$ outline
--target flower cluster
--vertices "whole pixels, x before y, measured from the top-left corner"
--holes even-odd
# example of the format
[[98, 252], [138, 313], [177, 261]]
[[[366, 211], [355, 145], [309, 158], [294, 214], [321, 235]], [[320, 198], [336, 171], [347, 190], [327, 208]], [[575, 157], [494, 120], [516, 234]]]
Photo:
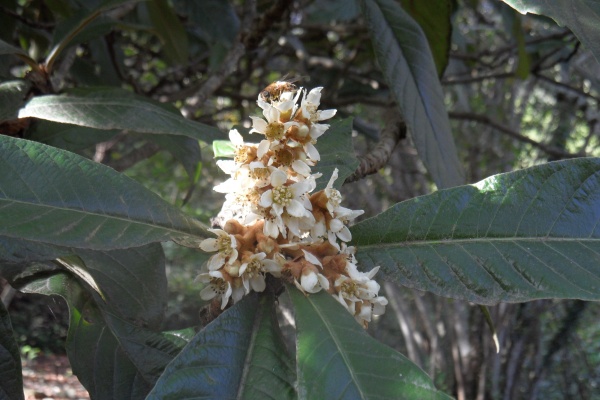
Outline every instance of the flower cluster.
[[325, 189], [314, 193], [316, 181], [321, 175], [312, 173], [311, 169], [321, 158], [314, 143], [330, 126], [321, 122], [335, 116], [336, 110], [319, 110], [322, 87], [315, 88], [308, 92], [287, 84], [278, 92], [259, 95], [257, 103], [262, 110], [263, 117], [252, 117], [252, 132], [261, 135], [260, 143], [246, 143], [237, 130], [230, 130], [229, 137], [235, 148], [234, 160], [218, 161], [219, 166], [231, 178], [215, 187], [216, 191], [227, 194], [223, 210], [230, 218], [221, 229], [211, 229], [216, 238], [205, 239], [200, 246], [205, 251], [214, 253], [205, 266], [206, 271], [199, 275], [199, 280], [207, 285], [201, 292], [202, 299], [219, 301], [223, 309], [232, 298], [234, 303], [251, 291], [262, 292], [266, 287], [266, 274], [292, 282], [304, 293], [315, 293], [323, 289], [332, 294], [365, 328], [373, 315], [383, 314], [387, 299], [378, 294], [380, 287], [373, 279], [378, 267], [365, 274], [357, 270], [354, 247], [345, 245], [352, 239], [347, 224], [364, 212], [341, 207], [342, 196], [334, 186], [339, 171], [334, 171]]

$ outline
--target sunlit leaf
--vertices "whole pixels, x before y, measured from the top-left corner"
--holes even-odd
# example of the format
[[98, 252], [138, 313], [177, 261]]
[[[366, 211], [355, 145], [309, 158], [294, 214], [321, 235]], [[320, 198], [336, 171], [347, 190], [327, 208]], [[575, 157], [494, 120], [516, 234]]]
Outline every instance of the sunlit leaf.
[[401, 0], [401, 4], [405, 11], [409, 13], [421, 27], [426, 36], [430, 48], [437, 68], [438, 76], [442, 75], [448, 63], [452, 30], [452, 22], [453, 0], [431, 0], [427, 1], [411, 0]]
[[589, 49], [600, 63], [600, 25], [597, 23], [600, 18], [600, 2], [587, 0], [555, 0], [551, 1], [535, 0], [502, 0], [523, 14], [530, 13], [548, 16], [555, 20], [559, 24], [567, 27], [575, 34], [585, 47]]
[[225, 399], [229, 398], [248, 399], [295, 399], [293, 383], [294, 378], [290, 360], [281, 337], [274, 312], [273, 298], [263, 297], [258, 302], [255, 296], [248, 296], [231, 308], [227, 310], [197, 335], [169, 365], [147, 399], [180, 399], [203, 398]]
[[105, 130], [119, 129], [143, 133], [181, 135], [206, 142], [225, 137], [217, 128], [186, 119], [179, 114], [170, 111], [149, 100], [133, 95], [114, 96], [111, 91], [104, 93], [95, 91], [85, 95], [79, 94], [38, 96], [31, 99], [19, 113], [20, 118], [29, 117]]
[[462, 168], [458, 158], [452, 135], [441, 86], [434, 61], [425, 36], [418, 24], [393, 0], [360, 0], [365, 21], [370, 32], [377, 59], [408, 127], [420, 156], [436, 184], [440, 188], [456, 186], [464, 183]]
[[64, 246], [94, 249], [113, 249], [140, 246], [148, 243], [169, 240], [174, 237], [183, 236], [204, 237], [207, 232], [204, 225], [170, 205], [135, 181], [109, 168], [68, 152], [37, 143], [5, 136], [0, 137], [0, 193], [0, 235]]
[[25, 100], [25, 97], [31, 85], [27, 81], [19, 80], [11, 81], [0, 83], [0, 122], [17, 118], [18, 112]]
[[518, 302], [544, 298], [570, 298], [600, 301], [600, 159], [572, 159], [490, 177], [476, 184], [445, 190], [399, 203], [377, 216], [352, 226], [353, 241], [358, 247], [357, 257], [361, 265], [369, 270], [379, 264], [388, 278], [400, 284], [444, 296], [467, 300], [482, 304], [494, 304], [501, 301]]
[[450, 399], [449, 397], [436, 390], [430, 378], [417, 366], [401, 354], [369, 336], [341, 304], [329, 294], [323, 292], [306, 296], [292, 287], [289, 291], [295, 311], [297, 331], [297, 362], [299, 399], [326, 399], [330, 400], [353, 399]]

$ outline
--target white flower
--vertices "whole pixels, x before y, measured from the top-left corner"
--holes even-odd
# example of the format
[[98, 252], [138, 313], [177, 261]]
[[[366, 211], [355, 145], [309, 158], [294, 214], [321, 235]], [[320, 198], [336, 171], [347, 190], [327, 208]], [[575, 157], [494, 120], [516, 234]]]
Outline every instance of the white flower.
[[333, 188], [333, 184], [338, 177], [338, 170], [339, 169], [335, 168], [329, 181], [324, 191], [325, 195], [327, 196], [327, 200], [326, 207], [330, 214], [333, 215], [335, 211], [339, 208], [341, 203], [342, 197], [340, 193], [337, 189]]
[[382, 315], [385, 311], [385, 306], [388, 302], [386, 298], [378, 295], [381, 286], [375, 281], [371, 279], [378, 271], [379, 267], [374, 268], [370, 272], [366, 273], [359, 272], [354, 264], [348, 262], [346, 268], [350, 276], [341, 275], [335, 280], [334, 287], [337, 293], [336, 299], [347, 308], [350, 313], [355, 316], [357, 321], [366, 327], [366, 323], [371, 321], [372, 315]]
[[215, 271], [225, 264], [225, 262], [228, 258], [228, 263], [231, 264], [236, 261], [238, 256], [237, 245], [235, 237], [220, 229], [207, 229], [211, 232], [217, 235], [217, 238], [210, 238], [203, 240], [200, 244], [200, 248], [204, 251], [209, 252], [213, 252], [217, 251], [218, 253], [210, 258], [208, 264], [208, 269], [211, 271]]
[[203, 283], [209, 283], [201, 290], [200, 295], [203, 300], [210, 300], [216, 297], [221, 297], [221, 309], [224, 309], [228, 302], [233, 292], [231, 284], [225, 279], [221, 271], [211, 271], [207, 273], [200, 274], [197, 279]]
[[280, 170], [274, 170], [271, 175], [271, 181], [272, 188], [262, 194], [260, 199], [259, 206], [266, 208], [271, 207], [277, 216], [281, 216], [284, 210], [293, 216], [298, 217], [306, 216], [309, 212], [303, 204], [303, 195], [311, 188], [311, 183], [307, 180], [294, 183], [288, 186], [285, 185], [287, 178], [287, 174]]
[[285, 138], [285, 133], [289, 127], [299, 124], [294, 121], [281, 122], [280, 119], [281, 112], [274, 106], [269, 105], [263, 109], [264, 120], [263, 118], [251, 116], [253, 122], [253, 126], [250, 133], [256, 132], [265, 135], [266, 139], [259, 144], [257, 152], [257, 157], [260, 158], [271, 148]]
[[270, 273], [275, 276], [279, 276], [282, 268], [277, 262], [266, 258], [266, 254], [263, 252], [254, 254], [247, 258], [240, 268], [239, 273], [243, 280], [243, 284], [247, 293], [249, 293], [251, 287], [255, 292], [260, 292], [264, 291], [266, 286], [265, 279], [265, 273]]
[[316, 293], [323, 289], [328, 290], [329, 288], [329, 282], [326, 277], [318, 272], [317, 267], [310, 265], [306, 265], [302, 270], [300, 281], [299, 284], [295, 279], [294, 282], [295, 284], [301, 291], [311, 293]]
[[322, 87], [316, 87], [311, 90], [308, 95], [304, 95], [302, 100], [301, 107], [303, 117], [309, 119], [312, 123], [325, 120], [332, 118], [336, 113], [336, 109], [322, 110], [318, 110], [318, 106], [320, 105], [321, 93]]

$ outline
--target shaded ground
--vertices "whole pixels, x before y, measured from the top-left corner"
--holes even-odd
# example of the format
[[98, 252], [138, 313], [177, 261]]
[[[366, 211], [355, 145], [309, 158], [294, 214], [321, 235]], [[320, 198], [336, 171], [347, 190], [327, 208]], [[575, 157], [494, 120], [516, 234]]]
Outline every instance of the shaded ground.
[[89, 399], [89, 395], [77, 379], [72, 373], [68, 359], [65, 355], [41, 355], [30, 361], [23, 361], [23, 376], [25, 395], [25, 400], [46, 399], [60, 400], [73, 399]]

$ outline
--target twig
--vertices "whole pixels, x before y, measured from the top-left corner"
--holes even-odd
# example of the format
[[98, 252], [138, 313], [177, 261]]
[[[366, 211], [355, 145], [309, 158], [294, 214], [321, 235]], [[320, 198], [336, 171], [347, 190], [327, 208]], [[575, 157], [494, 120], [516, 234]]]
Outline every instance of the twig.
[[286, 11], [293, 3], [287, 0], [278, 0], [270, 9], [266, 11], [256, 23], [252, 23], [256, 12], [256, 1], [247, 1], [245, 5], [244, 18], [240, 34], [239, 39], [232, 47], [219, 69], [212, 74], [202, 85], [192, 99], [193, 103], [188, 105], [183, 108], [184, 115], [193, 115], [196, 109], [200, 106], [222, 85], [226, 78], [236, 71], [239, 61], [244, 54], [254, 49], [258, 46], [273, 23], [281, 20]]
[[460, 112], [449, 112], [449, 116], [451, 119], [464, 120], [469, 120], [486, 124], [499, 131], [506, 134], [511, 137], [540, 149], [550, 155], [566, 158], [573, 158], [583, 156], [580, 154], [575, 154], [564, 151], [558, 148], [540, 143], [521, 134], [499, 123], [494, 121], [489, 116], [472, 113]]
[[160, 151], [160, 147], [153, 143], [147, 143], [137, 149], [132, 151], [122, 158], [107, 164], [117, 171], [121, 172], [142, 161], [152, 156]]
[[360, 164], [353, 174], [346, 178], [345, 183], [353, 182], [362, 178], [368, 175], [376, 173], [379, 169], [386, 165], [394, 149], [401, 139], [406, 137], [407, 128], [404, 122], [396, 110], [389, 110], [387, 116], [384, 128], [381, 133], [380, 140], [372, 152], [359, 158]]

